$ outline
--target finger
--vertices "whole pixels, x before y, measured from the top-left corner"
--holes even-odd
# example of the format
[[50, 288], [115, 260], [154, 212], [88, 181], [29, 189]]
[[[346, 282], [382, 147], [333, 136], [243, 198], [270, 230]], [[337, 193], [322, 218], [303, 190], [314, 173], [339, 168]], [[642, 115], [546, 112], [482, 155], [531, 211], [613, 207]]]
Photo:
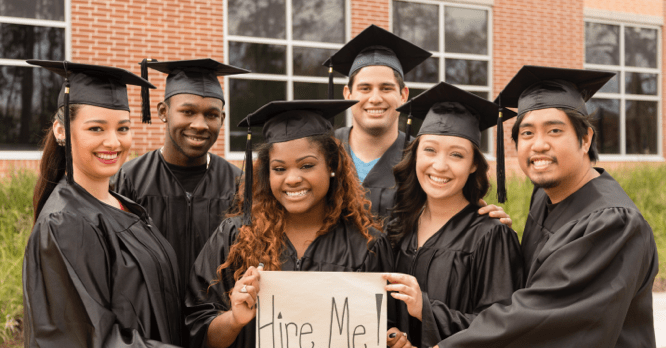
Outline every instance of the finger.
[[483, 199], [479, 199], [478, 204], [480, 207], [484, 207], [488, 205], [487, 204]]
[[413, 288], [403, 284], [390, 284], [384, 288], [388, 291], [392, 291], [401, 293], [406, 294], [412, 294], [415, 292]]
[[263, 263], [259, 263], [258, 267], [257, 268], [258, 271], [263, 271], [264, 269], [264, 265]]
[[509, 227], [510, 229], [512, 226], [512, 219], [508, 217], [504, 217], [506, 218], [500, 218], [500, 222], [505, 225]]
[[399, 338], [400, 331], [395, 327], [391, 327], [387, 332], [387, 345], [391, 346], [397, 342]]
[[398, 300], [402, 301], [406, 303], [410, 303], [414, 302], [414, 298], [408, 295], [399, 293], [392, 292], [390, 295], [397, 300]]
[[398, 283], [407, 284], [411, 282], [412, 276], [401, 273], [386, 273], [386, 279], [391, 283]]
[[397, 340], [393, 347], [397, 348], [401, 348], [410, 347], [411, 345], [409, 342], [407, 338], [407, 334], [403, 332], [402, 332], [397, 335]]

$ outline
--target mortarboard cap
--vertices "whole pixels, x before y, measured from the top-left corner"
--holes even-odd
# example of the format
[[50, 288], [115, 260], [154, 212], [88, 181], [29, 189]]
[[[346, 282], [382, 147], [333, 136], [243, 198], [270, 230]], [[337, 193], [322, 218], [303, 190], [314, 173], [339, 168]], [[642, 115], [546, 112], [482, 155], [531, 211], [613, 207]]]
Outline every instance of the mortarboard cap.
[[559, 108], [575, 110], [584, 115], [588, 114], [585, 103], [606, 83], [616, 74], [604, 71], [558, 68], [526, 65], [521, 68], [503, 90], [495, 101], [499, 103], [501, 96], [501, 106], [518, 108], [518, 114], [522, 115], [530, 111], [549, 108]]
[[69, 104], [85, 104], [109, 109], [130, 111], [129, 107], [126, 84], [130, 84], [150, 88], [156, 88], [146, 80], [126, 70], [114, 67], [74, 63], [63, 61], [33, 60], [26, 60], [30, 64], [40, 66], [66, 78], [58, 97], [57, 108], [64, 107], [64, 121], [65, 135], [65, 149], [67, 184], [73, 184], [74, 180], [71, 145], [71, 138]]
[[397, 71], [404, 79], [404, 74], [408, 72], [432, 55], [431, 53], [409, 42], [386, 30], [375, 25], [370, 25], [329, 58], [323, 65], [328, 66], [346, 76], [349, 76], [358, 70], [366, 66], [373, 66], [377, 65], [390, 67]]
[[[479, 148], [481, 139], [481, 132], [497, 124], [499, 107], [494, 103], [445, 82], [441, 82], [396, 109], [401, 112], [410, 112], [415, 117], [424, 120], [417, 136], [425, 134], [450, 135], [468, 139]], [[516, 116], [515, 112], [507, 111], [511, 113], [503, 120]]]
[[311, 136], [327, 134], [333, 130], [333, 126], [329, 119], [359, 102], [355, 100], [296, 100], [292, 101], [273, 101], [263, 106], [242, 120], [237, 127], [248, 127], [248, 135], [246, 144], [245, 163], [245, 185], [243, 211], [244, 216], [243, 225], [251, 225], [252, 189], [252, 163], [251, 126], [263, 126], [263, 132], [266, 143], [279, 143]]
[[[97, 106], [110, 109], [130, 111], [129, 107], [126, 84], [156, 88], [144, 79], [126, 70], [113, 67], [66, 62], [67, 71], [65, 71], [65, 65], [63, 61], [34, 60], [26, 60], [30, 64], [40, 66], [69, 79], [70, 86], [69, 99], [69, 104], [83, 104]], [[63, 85], [58, 98], [58, 108], [64, 106], [65, 85]]]
[[248, 116], [239, 123], [237, 127], [262, 126], [266, 143], [278, 143], [315, 135], [326, 134], [334, 129], [329, 119], [344, 111], [358, 102], [354, 100], [296, 100], [294, 101], [273, 101], [263, 106]]

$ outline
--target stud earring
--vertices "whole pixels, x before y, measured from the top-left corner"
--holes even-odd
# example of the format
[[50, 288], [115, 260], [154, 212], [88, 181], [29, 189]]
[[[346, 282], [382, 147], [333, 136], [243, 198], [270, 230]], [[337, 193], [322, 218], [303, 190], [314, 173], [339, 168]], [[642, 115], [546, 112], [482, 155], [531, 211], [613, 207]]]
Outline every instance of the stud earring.
[[335, 172], [331, 172], [330, 176], [333, 177], [335, 177]]
[[57, 138], [56, 137], [56, 141], [59, 146], [65, 146], [65, 139]]

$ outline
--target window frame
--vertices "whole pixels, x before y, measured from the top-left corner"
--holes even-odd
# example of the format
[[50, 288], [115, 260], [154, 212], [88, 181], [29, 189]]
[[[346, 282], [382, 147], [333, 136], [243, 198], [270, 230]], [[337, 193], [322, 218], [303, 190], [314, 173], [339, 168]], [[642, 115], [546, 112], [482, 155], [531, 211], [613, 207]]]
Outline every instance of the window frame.
[[[467, 91], [474, 92], [485, 92], [491, 99], [493, 91], [493, 2], [472, 1], [466, 2], [427, 0], [391, 0], [389, 7], [389, 26], [393, 32], [393, 5], [394, 1], [413, 3], [419, 3], [438, 6], [439, 26], [438, 30], [439, 34], [438, 52], [430, 51], [433, 55], [428, 59], [435, 58], [439, 58], [438, 67], [439, 71], [438, 82], [434, 83], [414, 82], [405, 81], [407, 88], [427, 89], [432, 87], [440, 81], [445, 81], [445, 59], [458, 59], [480, 61], [484, 61], [488, 63], [488, 82], [486, 86], [470, 85], [460, 85], [456, 84], [455, 86]], [[488, 17], [487, 30], [488, 44], [488, 55], [455, 53], [449, 53], [445, 52], [445, 7], [454, 7], [487, 11]], [[496, 159], [495, 150], [495, 132], [490, 131], [488, 140], [489, 148], [481, 151], [488, 160], [494, 161]], [[416, 96], [410, 93], [410, 99]]]
[[[65, 28], [65, 60], [71, 60], [72, 54], [72, 38], [71, 15], [71, 0], [64, 0], [64, 21], [45, 20], [30, 18], [0, 16], [0, 23], [48, 27]], [[40, 160], [42, 156], [42, 150], [23, 150], [19, 151], [11, 150], [0, 150], [0, 160]], [[10, 59], [0, 58], [0, 66], [10, 66], [40, 68], [29, 64], [25, 60], [17, 59]]]
[[[662, 75], [662, 26], [659, 25], [626, 21], [585, 17], [584, 25], [591, 23], [618, 26], [620, 35], [619, 45], [620, 65], [610, 65], [586, 63], [586, 47], [584, 47], [583, 61], [585, 69], [591, 69], [618, 72], [619, 93], [600, 92], [593, 95], [594, 99], [619, 100], [620, 136], [620, 154], [599, 154], [599, 161], [616, 162], [630, 162], [634, 161], [651, 162], [664, 162], [663, 150], [664, 144], [663, 132]], [[657, 153], [644, 155], [640, 154], [626, 154], [626, 100], [635, 101], [650, 101], [657, 102]], [[657, 68], [630, 67], [625, 65], [625, 27], [657, 30]], [[626, 73], [648, 73], [657, 75], [657, 95], [642, 95], [628, 94], [624, 91], [626, 86], [625, 77]], [[584, 32], [583, 43], [587, 40]]]
[[[285, 39], [263, 38], [228, 34], [229, 29], [228, 25], [229, 21], [228, 0], [224, 0], [224, 13], [223, 17], [224, 25], [223, 31], [224, 39], [224, 63], [229, 65], [229, 41], [237, 42], [281, 45], [286, 47], [286, 70], [284, 75], [255, 73], [251, 73], [224, 77], [224, 96], [226, 101], [230, 101], [229, 89], [230, 79], [277, 81], [286, 82], [287, 100], [293, 100], [294, 90], [294, 82], [304, 82], [328, 84], [328, 77], [300, 76], [293, 74], [293, 47], [319, 48], [326, 49], [339, 49], [351, 39], [351, 0], [345, 0], [345, 34], [344, 43], [325, 43], [313, 41], [294, 40], [292, 30], [292, 0], [285, 0], [286, 21], [285, 26]], [[225, 159], [244, 161], [244, 151], [230, 151], [231, 132], [229, 102], [223, 107], [226, 115], [224, 122], [225, 135], [224, 137]], [[347, 84], [348, 78], [334, 77], [334, 84]], [[346, 125], [351, 125], [351, 115], [347, 110]]]

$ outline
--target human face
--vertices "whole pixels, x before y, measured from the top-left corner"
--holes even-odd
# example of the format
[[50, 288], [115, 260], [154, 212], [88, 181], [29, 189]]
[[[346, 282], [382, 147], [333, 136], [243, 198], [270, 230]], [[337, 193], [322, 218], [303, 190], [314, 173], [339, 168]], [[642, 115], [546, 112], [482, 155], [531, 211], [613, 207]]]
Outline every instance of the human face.
[[[128, 111], [120, 110], [115, 110], [89, 105], [84, 105], [79, 108], [75, 118], [71, 121], [72, 161], [75, 180], [80, 183], [106, 181], [118, 171], [126, 159], [132, 143], [132, 135], [130, 131], [130, 116]], [[57, 138], [65, 138], [64, 126], [57, 122], [53, 126]]]
[[524, 117], [519, 126], [517, 141], [517, 148], [519, 163], [522, 170], [536, 186], [546, 189], [552, 189], [561, 186], [575, 185], [590, 171], [589, 159], [587, 154], [592, 136], [592, 132], [590, 128], [587, 136], [583, 137], [582, 147], [574, 128], [568, 117], [563, 111], [553, 108], [530, 111]]
[[474, 162], [474, 146], [469, 140], [455, 136], [435, 135], [421, 135], [416, 154], [416, 172], [418, 180], [429, 200], [465, 200], [462, 190], [470, 174], [476, 172], [476, 166]]
[[187, 94], [176, 94], [169, 99], [169, 105], [163, 102], [158, 105], [159, 116], [166, 125], [166, 135], [164, 151], [164, 155], [167, 162], [177, 165], [186, 166], [199, 165], [205, 163], [206, 155], [217, 139], [223, 120], [223, 104], [221, 100], [216, 98], [205, 98], [197, 95]]
[[319, 215], [322, 220], [326, 205], [326, 197], [330, 184], [330, 172], [324, 155], [317, 144], [313, 144], [306, 138], [273, 144], [269, 154], [270, 186], [274, 196], [290, 215], [314, 214]]
[[395, 109], [407, 101], [409, 91], [406, 87], [401, 91], [392, 68], [384, 66], [368, 66], [360, 69], [354, 79], [351, 91], [346, 85], [343, 92], [346, 100], [358, 100], [359, 102], [351, 107], [354, 128], [373, 135], [381, 135], [391, 131], [397, 132], [399, 112]]

